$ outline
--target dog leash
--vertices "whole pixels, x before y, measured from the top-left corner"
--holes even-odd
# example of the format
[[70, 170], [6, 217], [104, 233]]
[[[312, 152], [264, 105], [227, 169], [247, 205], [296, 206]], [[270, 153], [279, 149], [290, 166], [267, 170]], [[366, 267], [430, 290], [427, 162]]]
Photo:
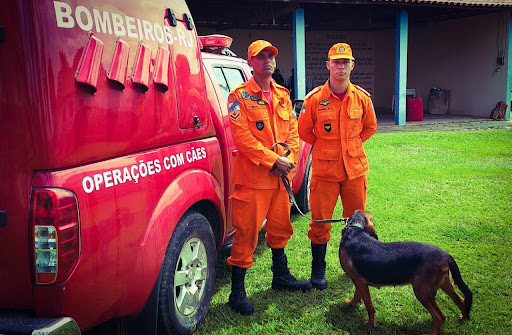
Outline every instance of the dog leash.
[[[341, 222], [348, 223], [349, 218], [334, 219], [330, 219], [316, 220], [311, 218], [307, 216], [302, 212], [297, 204], [290, 185], [290, 182], [287, 176], [283, 174], [280, 176], [284, 186], [288, 194], [290, 202], [295, 206], [298, 211], [300, 215], [313, 222], [325, 224], [332, 223]], [[276, 142], [271, 146], [270, 150], [273, 150], [276, 145], [280, 145], [287, 150], [281, 157], [287, 157], [291, 152], [291, 148], [285, 143], [280, 142]]]

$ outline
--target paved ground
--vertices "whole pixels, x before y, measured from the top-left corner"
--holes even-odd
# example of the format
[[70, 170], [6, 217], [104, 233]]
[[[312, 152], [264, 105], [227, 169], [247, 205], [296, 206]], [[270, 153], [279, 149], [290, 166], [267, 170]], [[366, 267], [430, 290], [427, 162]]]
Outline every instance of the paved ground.
[[512, 129], [512, 121], [501, 120], [499, 121], [471, 116], [456, 115], [448, 114], [442, 115], [424, 114], [423, 121], [409, 121], [403, 126], [395, 125], [394, 118], [394, 114], [381, 114], [377, 113], [378, 125], [377, 133], [405, 131], [437, 131], [449, 130], [478, 129], [501, 128]]

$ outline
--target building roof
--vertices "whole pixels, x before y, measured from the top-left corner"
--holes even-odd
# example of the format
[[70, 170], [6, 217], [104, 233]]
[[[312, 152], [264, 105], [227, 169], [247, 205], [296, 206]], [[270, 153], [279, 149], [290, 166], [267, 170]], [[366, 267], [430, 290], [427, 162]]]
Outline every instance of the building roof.
[[442, 6], [460, 6], [465, 7], [469, 6], [486, 7], [496, 7], [507, 8], [512, 7], [512, 0], [496, 0], [492, 1], [486, 0], [365, 0], [359, 1], [348, 1], [353, 3], [357, 2], [362, 3], [400, 3], [429, 5]]
[[218, 30], [233, 29], [277, 29], [288, 30], [292, 29], [292, 13], [295, 9], [304, 8], [306, 29], [311, 30], [364, 31], [395, 29], [396, 13], [401, 10], [406, 10], [409, 14], [408, 19], [411, 26], [422, 24], [506, 11], [512, 9], [512, 0], [361, 0], [226, 0], [222, 1], [214, 0], [187, 0], [190, 9], [195, 22], [200, 27], [210, 27]]

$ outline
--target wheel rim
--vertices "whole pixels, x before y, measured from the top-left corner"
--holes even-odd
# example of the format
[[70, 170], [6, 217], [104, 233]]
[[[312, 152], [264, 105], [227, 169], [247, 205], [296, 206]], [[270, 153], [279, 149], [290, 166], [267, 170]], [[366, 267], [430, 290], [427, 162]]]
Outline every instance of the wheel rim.
[[205, 247], [201, 240], [193, 237], [184, 244], [179, 254], [174, 279], [174, 302], [176, 307], [180, 314], [186, 316], [195, 312], [200, 304], [203, 295], [208, 274], [207, 269], [207, 255]]

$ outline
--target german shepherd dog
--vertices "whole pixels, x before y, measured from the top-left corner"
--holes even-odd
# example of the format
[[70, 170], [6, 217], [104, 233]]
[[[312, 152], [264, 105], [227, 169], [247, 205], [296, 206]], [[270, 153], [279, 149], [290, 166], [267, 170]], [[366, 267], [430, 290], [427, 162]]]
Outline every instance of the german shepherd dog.
[[[362, 299], [367, 310], [369, 319], [364, 325], [368, 328], [374, 327], [375, 321], [375, 310], [370, 296], [369, 287], [393, 286], [411, 284], [417, 298], [430, 313], [433, 319], [433, 326], [429, 334], [434, 335], [439, 333], [446, 318], [436, 303], [435, 298], [438, 289], [441, 288], [454, 302], [462, 312], [460, 319], [469, 319], [472, 302], [472, 293], [462, 279], [458, 266], [452, 256], [435, 246], [416, 242], [401, 242], [385, 243], [378, 240], [373, 221], [372, 215], [367, 211], [357, 210], [350, 218], [342, 232], [342, 236], [339, 249], [339, 257], [342, 268], [352, 280], [355, 286], [355, 291], [353, 299], [344, 301], [345, 306], [356, 306]], [[450, 271], [454, 282], [464, 295], [464, 300], [455, 292], [450, 279]]]

